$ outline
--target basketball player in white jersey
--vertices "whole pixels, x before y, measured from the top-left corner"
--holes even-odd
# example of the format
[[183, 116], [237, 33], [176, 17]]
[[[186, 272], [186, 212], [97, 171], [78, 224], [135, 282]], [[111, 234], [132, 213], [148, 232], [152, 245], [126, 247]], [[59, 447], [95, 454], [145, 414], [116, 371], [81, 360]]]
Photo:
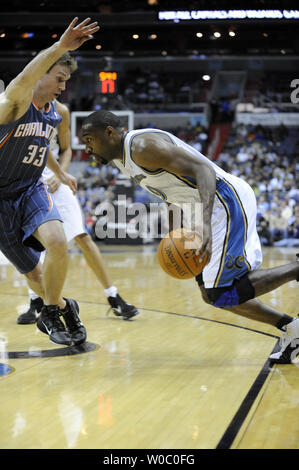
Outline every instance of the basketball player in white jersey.
[[280, 350], [269, 357], [273, 362], [291, 363], [299, 348], [299, 320], [261, 302], [257, 297], [275, 289], [284, 283], [294, 280], [299, 281], [299, 259], [286, 265], [268, 269], [258, 269], [262, 261], [262, 251], [256, 228], [256, 203], [255, 196], [250, 186], [244, 181], [224, 171], [196, 150], [168, 132], [157, 129], [148, 129], [134, 130], [126, 133], [121, 129], [119, 117], [107, 111], [98, 111], [91, 114], [84, 120], [82, 128], [82, 139], [86, 146], [86, 151], [100, 164], [106, 164], [113, 161], [125, 174], [133, 178], [139, 185], [170, 203], [183, 208], [188, 201], [193, 206], [197, 203], [202, 209], [201, 226], [191, 228], [201, 234], [202, 242], [199, 252], [201, 258], [207, 256], [208, 262], [203, 271], [196, 279], [201, 290], [204, 301], [212, 305], [249, 318], [275, 326], [283, 332], [280, 342]]
[[[68, 242], [74, 239], [85, 257], [86, 261], [96, 276], [100, 284], [103, 286], [105, 294], [112, 310], [115, 315], [127, 320], [135, 316], [139, 313], [135, 306], [127, 303], [118, 293], [117, 287], [113, 285], [108, 273], [105, 268], [102, 256], [97, 246], [88, 233], [86, 233], [82, 212], [77, 198], [67, 185], [61, 183], [53, 171], [46, 167], [41, 175], [47, 184], [52, 197], [62, 219], [64, 231]], [[55, 99], [55, 107], [62, 119], [51, 140], [50, 147], [52, 155], [58, 160], [61, 168], [66, 172], [69, 167], [72, 156], [70, 130], [70, 114], [68, 108]], [[30, 303], [28, 311], [20, 315], [16, 321], [20, 324], [24, 324], [35, 323], [43, 306], [43, 301], [33, 290], [29, 289]], [[72, 63], [72, 72], [77, 68], [75, 58], [69, 57], [69, 59]]]

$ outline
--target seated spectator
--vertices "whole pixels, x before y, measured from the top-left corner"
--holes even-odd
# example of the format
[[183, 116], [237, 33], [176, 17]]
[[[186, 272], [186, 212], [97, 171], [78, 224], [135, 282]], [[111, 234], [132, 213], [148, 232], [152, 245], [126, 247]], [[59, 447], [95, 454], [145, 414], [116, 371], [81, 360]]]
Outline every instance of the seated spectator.
[[288, 227], [288, 232], [287, 237], [281, 240], [274, 242], [274, 246], [285, 247], [295, 247], [299, 246], [299, 206], [294, 207], [294, 216], [291, 218], [292, 220], [291, 224]]
[[261, 244], [265, 246], [272, 246], [272, 239], [271, 234], [269, 228], [269, 222], [262, 216], [257, 218], [257, 231], [260, 238]]
[[269, 225], [269, 229], [271, 237], [271, 241], [274, 242], [288, 237], [288, 221], [282, 215], [282, 210], [280, 207], [276, 207], [267, 212], [266, 210], [264, 217], [268, 221]]
[[241, 150], [237, 153], [237, 161], [238, 163], [242, 163], [246, 162], [250, 159], [250, 155], [246, 146], [243, 146]]
[[290, 220], [293, 213], [293, 211], [292, 207], [288, 204], [288, 200], [286, 199], [285, 199], [281, 201], [280, 206], [282, 210], [282, 215], [284, 219], [288, 220], [288, 223], [290, 223]]
[[258, 217], [263, 217], [266, 211], [269, 211], [270, 207], [270, 204], [265, 194], [263, 194], [258, 198], [257, 203], [257, 213]]

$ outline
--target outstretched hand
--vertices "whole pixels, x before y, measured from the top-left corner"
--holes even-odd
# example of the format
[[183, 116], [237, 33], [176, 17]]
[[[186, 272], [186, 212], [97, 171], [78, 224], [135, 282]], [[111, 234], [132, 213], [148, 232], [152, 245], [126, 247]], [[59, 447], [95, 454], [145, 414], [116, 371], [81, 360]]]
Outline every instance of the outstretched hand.
[[69, 187], [73, 193], [75, 195], [77, 191], [77, 181], [75, 177], [74, 177], [70, 174], [66, 172], [62, 171], [60, 174], [60, 180], [61, 182]]
[[70, 24], [61, 37], [59, 41], [60, 47], [68, 51], [76, 50], [78, 48], [85, 42], [93, 38], [93, 34], [99, 30], [98, 22], [89, 23], [92, 18], [87, 18], [77, 25], [78, 21], [78, 17], [75, 17]]

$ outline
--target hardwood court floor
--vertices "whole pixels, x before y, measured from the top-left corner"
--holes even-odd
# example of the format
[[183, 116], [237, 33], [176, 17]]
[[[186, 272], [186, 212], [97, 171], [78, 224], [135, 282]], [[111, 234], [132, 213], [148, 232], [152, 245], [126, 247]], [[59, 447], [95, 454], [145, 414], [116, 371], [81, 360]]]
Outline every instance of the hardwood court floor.
[[[134, 321], [126, 322], [112, 315], [106, 316], [108, 308], [103, 292], [81, 254], [71, 253], [70, 267], [64, 292], [65, 296], [76, 298], [80, 303], [81, 317], [88, 331], [86, 350], [56, 346], [33, 325], [16, 325], [17, 315], [27, 309], [28, 302], [25, 280], [10, 265], [0, 264], [0, 353], [0, 449], [212, 449], [221, 448], [244, 449], [299, 449], [299, 365], [268, 366], [267, 360], [277, 341], [279, 333], [275, 328], [213, 308], [203, 302], [194, 281], [178, 281], [167, 276], [158, 265], [155, 247], [113, 247], [101, 246], [101, 250], [108, 270], [121, 295], [139, 308], [140, 314]], [[298, 313], [298, 283], [292, 282], [263, 297], [263, 300], [289, 314]], [[292, 261], [295, 255], [295, 249], [265, 249], [263, 267], [270, 267]]]

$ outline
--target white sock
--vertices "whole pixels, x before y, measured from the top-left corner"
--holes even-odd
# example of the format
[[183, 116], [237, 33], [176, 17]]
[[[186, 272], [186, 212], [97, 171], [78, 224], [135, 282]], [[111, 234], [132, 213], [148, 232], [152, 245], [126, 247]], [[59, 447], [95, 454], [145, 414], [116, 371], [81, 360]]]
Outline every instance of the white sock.
[[29, 296], [30, 300], [34, 300], [38, 298], [39, 297], [33, 290], [29, 288], [28, 291]]
[[45, 258], [46, 254], [46, 250], [42, 251], [44, 252], [41, 252], [40, 259], [40, 261], [43, 265]]
[[114, 286], [112, 286], [106, 289], [104, 289], [104, 292], [107, 297], [116, 297], [117, 293], [117, 288]]

